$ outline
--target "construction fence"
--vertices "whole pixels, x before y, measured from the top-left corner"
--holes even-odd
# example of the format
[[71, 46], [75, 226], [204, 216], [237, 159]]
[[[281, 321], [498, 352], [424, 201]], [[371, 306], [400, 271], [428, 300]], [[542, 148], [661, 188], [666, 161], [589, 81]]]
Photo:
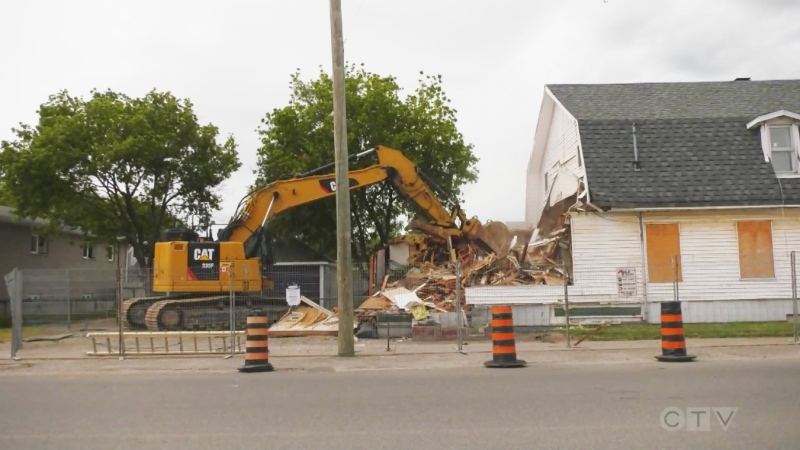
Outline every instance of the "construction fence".
[[[797, 272], [793, 251], [788, 265], [776, 264], [770, 278], [742, 278], [736, 269], [713, 263], [714, 254], [688, 260], [675, 257], [664, 267], [644, 267], [641, 261], [555, 264], [545, 269], [522, 266], [512, 257], [490, 257], [464, 261], [430, 260], [407, 267], [379, 271], [367, 265], [355, 267], [351, 275], [357, 351], [406, 348], [425, 349], [443, 341], [451, 344], [448, 349], [461, 350], [463, 344], [474, 341], [491, 342], [492, 305], [512, 305], [516, 340], [568, 346], [582, 345], [586, 340], [659, 339], [660, 307], [663, 302], [680, 301], [687, 338], [767, 336], [784, 336], [797, 342]], [[338, 330], [337, 271], [335, 264], [279, 264], [268, 268], [272, 286], [255, 292], [232, 292], [221, 287], [217, 292], [170, 294], [152, 291], [153, 272], [142, 269], [114, 269], [16, 270], [4, 275], [10, 300], [13, 357], [23, 346], [23, 337], [34, 334], [86, 336], [81, 348], [84, 354], [241, 354], [248, 312], [258, 309], [266, 313], [270, 326], [270, 355], [336, 355]]]

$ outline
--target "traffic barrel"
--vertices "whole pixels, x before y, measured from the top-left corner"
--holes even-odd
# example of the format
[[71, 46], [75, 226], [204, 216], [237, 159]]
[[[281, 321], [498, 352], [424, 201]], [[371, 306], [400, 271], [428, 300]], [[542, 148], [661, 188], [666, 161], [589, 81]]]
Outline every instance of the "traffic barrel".
[[686, 362], [694, 360], [696, 356], [687, 354], [682, 316], [681, 305], [679, 301], [661, 302], [661, 342], [662, 354], [655, 357], [658, 361], [669, 362]]
[[245, 365], [237, 369], [242, 372], [268, 372], [274, 369], [269, 362], [268, 337], [268, 320], [266, 312], [260, 308], [255, 308], [250, 311], [246, 319], [246, 338]]
[[514, 328], [512, 310], [511, 306], [492, 306], [492, 334], [493, 348], [492, 346], [493, 359], [484, 363], [485, 366], [491, 368], [501, 368], [524, 367], [527, 363], [523, 360], [518, 360], [516, 356]]

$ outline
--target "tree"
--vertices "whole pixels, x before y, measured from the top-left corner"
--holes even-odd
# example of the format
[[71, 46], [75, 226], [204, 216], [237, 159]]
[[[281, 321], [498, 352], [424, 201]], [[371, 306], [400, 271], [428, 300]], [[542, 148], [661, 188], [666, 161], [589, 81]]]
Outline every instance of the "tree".
[[197, 221], [199, 226], [207, 226], [212, 210], [219, 209], [220, 196], [214, 190], [240, 166], [233, 137], [228, 137], [222, 145], [217, 142], [218, 129], [213, 124], [199, 125], [190, 101], [176, 98], [171, 94], [152, 91], [142, 98], [133, 98], [111, 91], [101, 92], [93, 90], [88, 101], [70, 95], [62, 90], [40, 106], [37, 127], [24, 124], [12, 129], [17, 139], [11, 142], [3, 141], [0, 162], [6, 192], [18, 216], [45, 219], [55, 226], [79, 228], [101, 240], [112, 242], [119, 236], [123, 236], [140, 262], [150, 255], [162, 229]]
[[[399, 86], [394, 76], [383, 76], [349, 65], [346, 69], [346, 106], [349, 155], [380, 144], [399, 149], [445, 191], [452, 200], [459, 201], [463, 185], [477, 180], [476, 158], [456, 126], [456, 110], [449, 106], [450, 100], [443, 90], [441, 76], [425, 75], [412, 94], [401, 99]], [[321, 70], [317, 79], [302, 81], [299, 71], [291, 76], [291, 95], [289, 105], [266, 114], [259, 132], [261, 143], [258, 153], [257, 184], [265, 184], [283, 177], [301, 173], [334, 162], [332, 102], [332, 79]], [[382, 183], [368, 188], [352, 191], [351, 203], [353, 239], [352, 249], [354, 260], [365, 260], [371, 245], [388, 243], [402, 228], [401, 218], [415, 216], [414, 206], [399, 198], [388, 184]], [[292, 209], [275, 219], [269, 228], [278, 235], [295, 237], [315, 247], [331, 257], [335, 257], [336, 241], [335, 200], [334, 196], [312, 204]], [[373, 164], [373, 161], [352, 165], [351, 169]]]
[[4, 182], [2, 176], [2, 169], [0, 169], [0, 206], [10, 206], [9, 204], [11, 200], [12, 199], [8, 198], [7, 190], [4, 185]]

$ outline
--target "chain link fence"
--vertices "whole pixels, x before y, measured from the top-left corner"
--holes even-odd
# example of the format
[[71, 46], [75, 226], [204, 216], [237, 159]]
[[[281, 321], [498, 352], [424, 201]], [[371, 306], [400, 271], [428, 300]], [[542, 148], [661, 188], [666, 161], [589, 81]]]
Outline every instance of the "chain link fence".
[[[785, 268], [776, 263], [773, 277], [742, 279], [738, 273], [722, 270], [714, 264], [715, 255], [696, 256], [690, 259], [671, 258], [669, 267], [643, 271], [641, 261], [552, 264], [534, 268], [519, 263], [513, 256], [502, 258], [472, 258], [466, 255], [429, 255], [409, 265], [377, 273], [371, 265], [355, 266], [352, 275], [356, 351], [431, 351], [437, 343], [447, 343], [450, 350], [462, 351], [464, 345], [477, 341], [491, 342], [491, 305], [512, 305], [515, 339], [576, 347], [586, 340], [622, 340], [659, 339], [660, 303], [675, 300], [681, 301], [687, 338], [709, 338], [771, 336], [798, 339], [796, 262], [793, 251]], [[152, 271], [141, 269], [14, 270], [5, 277], [15, 332], [7, 328], [14, 355], [31, 336], [70, 334], [80, 337], [91, 333], [98, 338], [80, 344], [81, 351], [99, 354], [234, 354], [242, 351], [247, 312], [258, 307], [266, 312], [270, 325], [270, 354], [277, 356], [338, 354], [337, 267], [331, 263], [274, 265], [267, 271], [272, 284], [259, 290], [230, 291], [217, 274], [209, 274], [210, 287], [198, 292], [154, 292]], [[300, 301], [290, 307], [287, 297], [299, 294]]]
[[467, 303], [476, 308], [499, 304], [513, 304], [515, 331], [524, 340], [530, 336], [537, 340], [564, 341], [567, 346], [577, 345], [586, 340], [625, 340], [658, 339], [660, 332], [660, 308], [662, 302], [681, 301], [686, 338], [771, 337], [791, 337], [797, 342], [797, 307], [795, 259], [792, 251], [789, 264], [775, 266], [768, 276], [744, 278], [736, 271], [719, 265], [720, 255], [710, 254], [686, 258], [672, 257], [661, 268], [653, 264], [643, 267], [640, 261], [609, 261], [575, 262], [571, 271], [565, 266], [552, 265], [545, 273], [533, 271], [533, 284], [517, 282], [507, 269], [493, 269], [488, 278], [490, 282], [466, 288]]
[[116, 270], [65, 269], [63, 270], [17, 270], [5, 275], [9, 298], [17, 297], [18, 302], [9, 302], [12, 315], [18, 304], [19, 314], [26, 327], [45, 328], [58, 331], [86, 331], [90, 323], [98, 320], [115, 319], [118, 301], [117, 288]]

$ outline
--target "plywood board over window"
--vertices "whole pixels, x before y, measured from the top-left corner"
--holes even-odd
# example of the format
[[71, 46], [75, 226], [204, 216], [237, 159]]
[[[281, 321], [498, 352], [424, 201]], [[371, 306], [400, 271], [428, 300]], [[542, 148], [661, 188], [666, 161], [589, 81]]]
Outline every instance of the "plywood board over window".
[[741, 278], [775, 278], [774, 267], [772, 232], [771, 221], [743, 221], [737, 223], [739, 255], [740, 273]]
[[[648, 279], [650, 283], [673, 282], [677, 276], [677, 281], [682, 281], [682, 270], [680, 262], [680, 245], [679, 226], [676, 222], [675, 224], [646, 224], [646, 242], [648, 273]], [[673, 273], [673, 257], [676, 262], [675, 273]]]

